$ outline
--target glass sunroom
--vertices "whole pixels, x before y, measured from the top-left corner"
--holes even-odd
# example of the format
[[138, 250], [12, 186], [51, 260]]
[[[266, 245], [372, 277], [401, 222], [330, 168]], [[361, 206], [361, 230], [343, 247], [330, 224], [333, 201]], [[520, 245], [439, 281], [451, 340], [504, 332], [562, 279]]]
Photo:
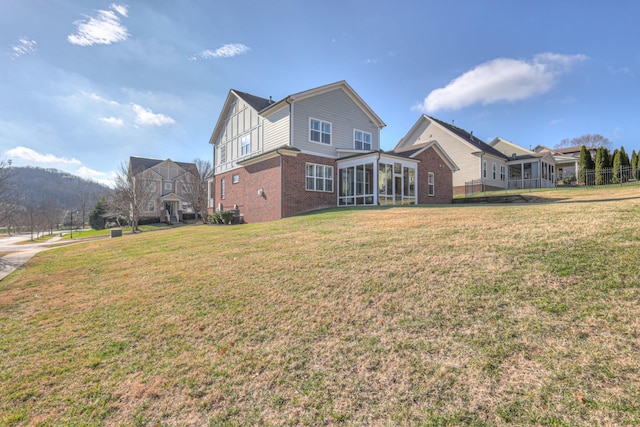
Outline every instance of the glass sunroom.
[[404, 205], [417, 204], [417, 175], [418, 160], [376, 152], [337, 160], [338, 176], [338, 206], [379, 205]]

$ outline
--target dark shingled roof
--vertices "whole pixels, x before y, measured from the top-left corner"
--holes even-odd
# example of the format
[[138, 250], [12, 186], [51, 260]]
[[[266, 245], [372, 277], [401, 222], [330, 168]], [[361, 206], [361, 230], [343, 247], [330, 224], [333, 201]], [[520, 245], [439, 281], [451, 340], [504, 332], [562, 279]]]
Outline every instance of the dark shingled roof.
[[[165, 160], [135, 157], [131, 156], [130, 159], [130, 166], [136, 174], [148, 169], [156, 165], [165, 161]], [[197, 168], [194, 163], [176, 162], [174, 161], [175, 164], [179, 166], [185, 170], [197, 175]]]
[[397, 151], [391, 150], [387, 152], [389, 154], [396, 155], [396, 156], [409, 158], [417, 152], [423, 149], [425, 145], [423, 143], [422, 145], [416, 148], [408, 149], [400, 151]]
[[243, 92], [235, 90], [232, 91], [239, 96], [243, 100], [253, 108], [259, 112], [265, 108], [273, 103], [273, 101]]
[[500, 158], [507, 159], [507, 156], [497, 150], [488, 144], [473, 136], [468, 132], [460, 128], [453, 125], [434, 118], [429, 116], [426, 116], [430, 119], [436, 122], [466, 141], [485, 153], [495, 156]]

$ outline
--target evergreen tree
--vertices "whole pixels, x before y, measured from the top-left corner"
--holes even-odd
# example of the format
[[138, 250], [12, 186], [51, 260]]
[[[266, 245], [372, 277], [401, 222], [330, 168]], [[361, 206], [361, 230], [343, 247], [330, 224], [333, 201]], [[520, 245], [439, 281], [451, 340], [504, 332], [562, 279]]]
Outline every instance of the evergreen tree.
[[630, 161], [629, 156], [626, 152], [623, 146], [622, 145], [620, 149], [621, 155], [621, 167], [622, 171], [621, 172], [622, 182], [627, 182], [630, 178]]
[[594, 166], [589, 150], [583, 145], [581, 148], [579, 162], [578, 183], [586, 183], [586, 174], [588, 170], [592, 170]]
[[622, 152], [616, 149], [614, 152], [613, 162], [612, 179], [611, 178], [612, 183], [617, 184], [622, 182], [622, 178], [621, 174], [622, 170]]
[[595, 167], [595, 185], [601, 185], [604, 183], [602, 171], [605, 160], [605, 153], [603, 147], [599, 147], [596, 152]]
[[634, 179], [638, 179], [638, 156], [635, 150], [632, 151], [631, 162], [632, 176]]
[[101, 230], [105, 228], [105, 215], [107, 212], [107, 204], [105, 200], [101, 198], [96, 204], [94, 208], [89, 215], [89, 222], [91, 226], [94, 230]]

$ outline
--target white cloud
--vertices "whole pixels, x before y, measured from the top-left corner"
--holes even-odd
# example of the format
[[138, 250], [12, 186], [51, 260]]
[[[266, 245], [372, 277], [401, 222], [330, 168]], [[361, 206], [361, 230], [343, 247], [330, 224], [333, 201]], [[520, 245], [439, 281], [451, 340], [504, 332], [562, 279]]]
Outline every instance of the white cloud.
[[116, 173], [112, 171], [113, 172], [102, 172], [91, 169], [84, 166], [80, 166], [74, 174], [75, 175], [85, 179], [94, 181], [112, 188], [116, 187], [115, 186], [115, 179]]
[[99, 120], [110, 125], [117, 126], [123, 126], [124, 122], [123, 119], [110, 116], [111, 117], [101, 117]]
[[556, 83], [559, 75], [569, 70], [574, 63], [588, 59], [585, 55], [564, 55], [552, 53], [544, 53], [535, 56], [532, 60], [527, 60], [500, 58], [483, 63], [450, 82], [447, 86], [432, 91], [416, 109], [429, 113], [441, 110], [454, 110], [480, 103], [485, 105], [503, 101], [514, 101], [526, 99], [549, 91]]
[[226, 44], [215, 50], [205, 50], [189, 58], [192, 60], [218, 58], [224, 57], [224, 58], [237, 56], [246, 53], [251, 50], [249, 47], [243, 44]]
[[58, 157], [52, 154], [41, 154], [30, 148], [20, 146], [15, 148], [7, 150], [4, 155], [8, 158], [17, 159], [35, 163], [59, 165], [59, 164], [68, 165], [81, 165], [80, 161], [74, 158], [70, 158]]
[[18, 40], [18, 44], [12, 46], [12, 57], [15, 59], [23, 55], [30, 54], [36, 51], [37, 41], [24, 37], [22, 37]]
[[122, 105], [119, 102], [107, 99], [100, 96], [94, 93], [90, 93], [82, 91], [80, 93], [88, 98], [111, 106], [118, 107]]
[[[134, 103], [126, 105], [113, 100], [108, 99], [94, 93], [81, 92], [82, 95], [92, 100], [110, 107], [108, 112], [125, 116], [136, 125], [141, 126], [161, 126], [174, 124], [175, 120], [171, 117], [167, 115], [159, 113], [155, 113], [150, 109]], [[106, 116], [106, 115], [99, 118], [100, 121], [115, 126], [125, 126], [125, 119], [112, 115]]]
[[135, 123], [139, 125], [148, 125], [161, 126], [175, 123], [174, 119], [166, 115], [153, 113], [150, 109], [148, 109], [136, 104], [132, 104], [132, 107], [136, 115]]
[[128, 9], [126, 5], [111, 4], [108, 10], [97, 10], [96, 15], [85, 20], [74, 21], [77, 28], [76, 32], [66, 37], [70, 43], [82, 46], [90, 46], [96, 44], [108, 44], [121, 42], [127, 39], [129, 35], [127, 28], [121, 24], [120, 16], [128, 17]]

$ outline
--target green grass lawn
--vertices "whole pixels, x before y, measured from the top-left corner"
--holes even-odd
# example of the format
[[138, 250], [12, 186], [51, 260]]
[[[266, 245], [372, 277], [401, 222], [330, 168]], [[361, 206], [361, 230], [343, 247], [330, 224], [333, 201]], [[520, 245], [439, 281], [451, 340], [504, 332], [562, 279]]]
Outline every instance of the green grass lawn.
[[0, 283], [0, 425], [420, 425], [523, 425], [540, 426], [640, 425], [640, 192], [637, 187], [606, 191], [535, 193], [549, 203], [368, 209], [338, 209], [261, 224], [237, 226], [191, 226], [94, 241], [45, 251]]

